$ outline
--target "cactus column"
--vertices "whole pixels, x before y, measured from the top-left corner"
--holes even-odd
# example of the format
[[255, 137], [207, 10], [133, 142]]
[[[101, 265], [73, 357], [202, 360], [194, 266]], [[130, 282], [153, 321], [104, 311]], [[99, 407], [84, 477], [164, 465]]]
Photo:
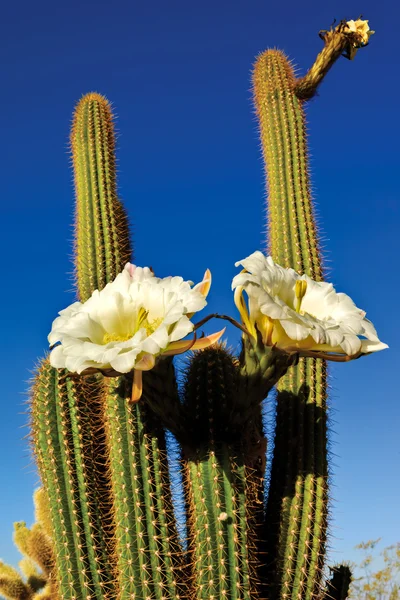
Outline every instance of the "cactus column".
[[[102, 376], [77, 377], [53, 368], [44, 360], [38, 372], [33, 391], [31, 408], [33, 436], [39, 468], [49, 500], [57, 566], [59, 595], [63, 600], [92, 599], [140, 597], [171, 598], [182, 596], [182, 587], [179, 582], [180, 551], [171, 528], [171, 507], [167, 512], [169, 493], [169, 479], [162, 431], [155, 435], [138, 407], [129, 411], [126, 407], [125, 378], [118, 378], [110, 383], [105, 383]], [[76, 193], [76, 235], [75, 254], [77, 289], [80, 300], [85, 302], [96, 289], [101, 289], [117, 276], [131, 256], [127, 218], [117, 195], [115, 168], [113, 119], [109, 104], [103, 96], [88, 93], [78, 104], [75, 113], [71, 137]], [[126, 547], [127, 540], [137, 540], [130, 550]], [[139, 462], [133, 466], [135, 451]], [[136, 517], [129, 520], [124, 513]]]
[[[323, 562], [326, 533], [328, 492], [327, 488], [326, 387], [326, 367], [323, 361], [301, 359], [297, 366], [291, 367], [287, 375], [280, 380], [278, 388], [276, 436], [264, 533], [266, 555], [263, 559], [266, 563], [263, 576], [273, 598], [312, 598], [318, 590]], [[276, 262], [318, 280], [322, 279], [321, 259], [311, 201], [304, 110], [294, 91], [296, 82], [292, 67], [284, 54], [278, 51], [267, 51], [259, 57], [255, 66], [254, 75], [255, 102], [259, 119], [263, 152], [267, 171], [269, 252]]]
[[95, 289], [101, 289], [109, 282], [113, 280], [131, 258], [131, 250], [127, 217], [117, 195], [114, 120], [109, 102], [101, 94], [91, 93], [84, 96], [78, 104], [75, 110], [71, 135], [71, 146], [73, 162], [76, 199], [75, 258], [77, 286], [80, 301], [86, 301]]
[[[232, 356], [221, 346], [195, 353], [187, 371], [184, 401], [184, 406], [187, 416], [188, 435], [183, 446], [185, 494], [186, 498], [189, 548], [195, 597], [199, 600], [217, 599], [236, 600], [250, 600], [258, 597], [255, 543], [257, 536], [257, 518], [262, 509], [262, 502], [257, 504], [263, 484], [263, 474], [249, 466], [248, 454], [253, 440], [249, 438], [249, 428], [243, 427], [239, 434], [238, 419], [233, 414], [235, 410], [235, 401], [238, 391], [239, 369]], [[257, 406], [251, 411], [257, 416]], [[247, 414], [247, 418], [252, 422], [251, 415]]]
[[[278, 384], [276, 435], [263, 538], [267, 541], [263, 547], [265, 566], [262, 573], [263, 582], [268, 585], [270, 598], [310, 599], [318, 595], [323, 565], [326, 536], [328, 501], [328, 486], [326, 412], [326, 393], [327, 383], [326, 364], [321, 360], [301, 359], [298, 365], [292, 367]], [[371, 32], [367, 21], [341, 21], [336, 28], [320, 33], [325, 45], [310, 70], [303, 78], [296, 80], [291, 63], [282, 52], [271, 50], [260, 55], [254, 68], [254, 95], [260, 130], [262, 149], [266, 167], [268, 195], [268, 250], [276, 262], [318, 281], [323, 277], [319, 245], [311, 199], [304, 108], [304, 101], [314, 95], [324, 76], [342, 54], [352, 60], [360, 47], [367, 45]]]

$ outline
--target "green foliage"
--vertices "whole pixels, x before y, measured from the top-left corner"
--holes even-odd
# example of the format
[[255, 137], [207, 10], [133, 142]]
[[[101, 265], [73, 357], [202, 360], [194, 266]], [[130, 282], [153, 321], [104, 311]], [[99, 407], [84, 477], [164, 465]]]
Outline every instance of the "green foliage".
[[[41, 362], [32, 391], [31, 408], [32, 440], [49, 507], [43, 510], [43, 529], [31, 533], [33, 556], [47, 574], [55, 565], [57, 589], [61, 600], [219, 600], [252, 600], [256, 598], [310, 600], [320, 595], [326, 537], [328, 500], [328, 474], [326, 400], [326, 369], [325, 362], [286, 356], [275, 348], [264, 348], [259, 339], [244, 338], [241, 355], [237, 358], [220, 345], [193, 354], [184, 374], [184, 385], [179, 387], [172, 358], [159, 359], [154, 369], [143, 374], [143, 394], [139, 404], [131, 404], [132, 375], [105, 377], [104, 372], [81, 376], [52, 368], [46, 358]], [[307, 80], [297, 81], [291, 65], [281, 52], [271, 50], [259, 56], [254, 73], [255, 96], [269, 189], [268, 210], [269, 250], [276, 262], [322, 280], [321, 259], [311, 198], [303, 102], [337, 56], [337, 37], [333, 31]], [[82, 302], [113, 280], [131, 256], [127, 218], [116, 192], [113, 116], [107, 99], [94, 93], [83, 97], [75, 110], [71, 138], [76, 196], [75, 251], [77, 295]], [[187, 538], [182, 544], [177, 533], [177, 513], [173, 506], [165, 430], [173, 433], [180, 447]], [[267, 441], [264, 433], [261, 402], [278, 381], [275, 446], [267, 497], [265, 491]], [[2, 584], [13, 592], [20, 585], [19, 597], [31, 592], [26, 583], [5, 569]], [[36, 549], [42, 535], [51, 536], [54, 548], [53, 562]], [[28, 548], [28, 536], [22, 524], [18, 532], [21, 547]], [[43, 599], [52, 597], [52, 580], [40, 592]]]

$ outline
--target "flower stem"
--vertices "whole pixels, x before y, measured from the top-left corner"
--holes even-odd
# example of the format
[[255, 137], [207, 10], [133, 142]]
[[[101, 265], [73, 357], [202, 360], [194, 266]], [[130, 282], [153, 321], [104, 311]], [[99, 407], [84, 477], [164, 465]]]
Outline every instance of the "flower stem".
[[225, 320], [229, 322], [239, 329], [247, 335], [250, 336], [251, 334], [246, 328], [233, 318], [227, 315], [221, 315], [217, 313], [213, 313], [204, 318], [195, 325], [194, 330], [195, 331], [206, 323], [210, 320], [214, 318]]

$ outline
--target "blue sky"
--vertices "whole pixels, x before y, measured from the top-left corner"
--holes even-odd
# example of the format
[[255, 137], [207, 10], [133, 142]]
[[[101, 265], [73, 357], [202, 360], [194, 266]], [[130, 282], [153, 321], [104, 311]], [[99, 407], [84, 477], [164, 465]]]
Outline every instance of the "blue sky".
[[[1, 118], [2, 211], [0, 245], [3, 268], [3, 292], [1, 296], [3, 383], [0, 428], [2, 494], [0, 498], [0, 558], [16, 565], [19, 556], [11, 541], [14, 520], [33, 521], [32, 492], [38, 481], [24, 436], [27, 432], [24, 400], [35, 361], [47, 350], [46, 336], [58, 311], [73, 301], [71, 273], [73, 194], [68, 138], [73, 107], [82, 94], [93, 90], [105, 94], [113, 103], [117, 115], [119, 188], [133, 224], [136, 264], [152, 265], [158, 275], [178, 274], [197, 281], [208, 266], [214, 277], [209, 310], [235, 314], [229, 283], [235, 273], [234, 262], [265, 246], [264, 225], [264, 178], [251, 96], [251, 68], [258, 53], [270, 46], [284, 49], [304, 73], [322, 46], [317, 31], [329, 27], [333, 19], [365, 17], [376, 32], [369, 47], [359, 52], [354, 62], [339, 60], [308, 107], [312, 178], [329, 278], [339, 291], [348, 292], [373, 321], [390, 350], [350, 363], [331, 367], [332, 444], [333, 462], [331, 560], [355, 558], [354, 544], [381, 535], [386, 545], [400, 539], [398, 508], [400, 492], [398, 435], [400, 410], [398, 401], [399, 337], [399, 279], [397, 271], [399, 225], [398, 154], [398, 34], [399, 6], [393, 3], [352, 0], [273, 3], [258, 0], [142, 2], [21, 2], [3, 7], [1, 45], [2, 75]], [[228, 327], [229, 341], [236, 346], [239, 335]]]

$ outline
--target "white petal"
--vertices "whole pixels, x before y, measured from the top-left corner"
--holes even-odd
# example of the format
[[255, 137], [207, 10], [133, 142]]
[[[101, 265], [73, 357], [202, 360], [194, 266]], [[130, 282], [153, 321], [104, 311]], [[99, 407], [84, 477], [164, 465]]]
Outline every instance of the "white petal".
[[340, 344], [341, 347], [348, 356], [351, 356], [358, 353], [361, 348], [361, 340], [357, 336], [349, 334], [344, 336], [344, 338]]
[[235, 263], [235, 267], [241, 266], [251, 273], [261, 273], [265, 269], [266, 263], [266, 257], [259, 251], [257, 251], [252, 254], [246, 258], [242, 260]]
[[280, 321], [282, 327], [289, 338], [293, 340], [298, 341], [306, 339], [310, 335], [310, 331], [305, 327], [301, 324], [285, 319]]
[[141, 350], [147, 353], [155, 355], [159, 354], [161, 351], [167, 347], [169, 341], [167, 328], [162, 324], [157, 330], [144, 340], [141, 344]]
[[183, 339], [188, 334], [193, 331], [194, 327], [193, 323], [185, 316], [182, 316], [175, 326], [172, 332], [169, 337], [171, 342]]
[[59, 345], [53, 349], [50, 354], [50, 363], [52, 367], [57, 368], [65, 368], [65, 357], [63, 349], [64, 348], [60, 345]]
[[383, 350], [388, 348], [390, 347], [386, 344], [379, 341], [362, 340], [361, 343], [361, 351], [364, 353], [368, 353]]
[[135, 364], [136, 358], [140, 351], [137, 347], [127, 352], [121, 353], [114, 358], [110, 362], [110, 366], [117, 371], [121, 373], [127, 373], [133, 370]]

